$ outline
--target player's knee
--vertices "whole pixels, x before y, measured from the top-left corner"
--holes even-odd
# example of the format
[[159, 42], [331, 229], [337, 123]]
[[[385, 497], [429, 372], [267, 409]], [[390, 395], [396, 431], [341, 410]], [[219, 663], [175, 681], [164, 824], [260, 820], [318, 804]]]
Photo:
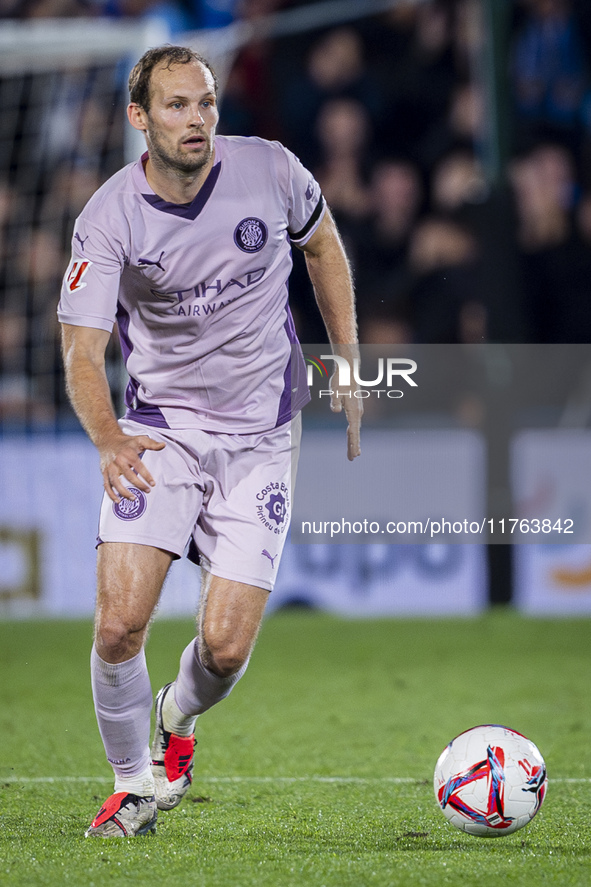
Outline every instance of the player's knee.
[[205, 667], [220, 677], [229, 677], [237, 673], [247, 661], [250, 653], [250, 647], [243, 644], [239, 641], [219, 638], [214, 635], [202, 639], [200, 654]]
[[145, 632], [145, 626], [141, 626], [118, 619], [105, 618], [98, 621], [95, 630], [95, 642], [99, 656], [107, 661], [118, 661], [122, 658], [129, 658], [139, 652], [142, 646]]

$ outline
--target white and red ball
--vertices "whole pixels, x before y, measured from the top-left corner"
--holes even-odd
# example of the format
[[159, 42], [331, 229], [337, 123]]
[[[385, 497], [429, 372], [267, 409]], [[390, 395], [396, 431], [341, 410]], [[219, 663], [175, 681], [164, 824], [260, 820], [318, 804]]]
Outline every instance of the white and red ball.
[[530, 822], [542, 805], [547, 787], [546, 765], [536, 745], [520, 733], [501, 725], [481, 725], [461, 733], [449, 743], [440, 756], [435, 767], [434, 780], [435, 795], [442, 812], [453, 825], [469, 834], [484, 837], [510, 835]]

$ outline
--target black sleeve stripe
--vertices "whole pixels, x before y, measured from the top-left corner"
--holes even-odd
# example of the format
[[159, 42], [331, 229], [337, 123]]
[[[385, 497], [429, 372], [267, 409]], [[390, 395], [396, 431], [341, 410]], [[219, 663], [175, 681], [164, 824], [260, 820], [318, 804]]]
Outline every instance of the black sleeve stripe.
[[288, 231], [291, 241], [297, 241], [305, 237], [318, 220], [322, 212], [324, 205], [324, 200], [321, 194], [319, 201], [310, 218], [303, 228], [299, 232], [295, 233]]

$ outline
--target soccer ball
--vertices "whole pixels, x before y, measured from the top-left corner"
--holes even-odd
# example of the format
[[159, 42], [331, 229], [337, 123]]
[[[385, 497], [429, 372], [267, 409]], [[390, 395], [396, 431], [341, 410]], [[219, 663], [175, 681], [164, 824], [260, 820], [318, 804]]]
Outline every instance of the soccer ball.
[[525, 826], [540, 809], [546, 793], [547, 777], [545, 763], [535, 744], [518, 732], [500, 725], [480, 725], [462, 733], [449, 743], [437, 761], [434, 776], [434, 788], [437, 801], [446, 818], [456, 827], [472, 835], [487, 837], [508, 835]]

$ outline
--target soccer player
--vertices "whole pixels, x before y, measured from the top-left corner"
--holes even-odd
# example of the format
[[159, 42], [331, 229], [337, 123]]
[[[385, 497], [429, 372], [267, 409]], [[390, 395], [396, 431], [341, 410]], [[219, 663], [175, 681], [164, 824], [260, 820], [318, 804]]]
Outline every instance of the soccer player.
[[[292, 242], [302, 249], [334, 352], [350, 358], [356, 331], [351, 275], [341, 241], [316, 181], [284, 146], [255, 138], [217, 136], [217, 80], [209, 63], [190, 49], [169, 46], [148, 50], [130, 74], [130, 125], [146, 134], [147, 153], [117, 173], [93, 196], [77, 220], [59, 306], [68, 392], [79, 419], [98, 450], [105, 489], [99, 524], [95, 638], [91, 656], [92, 691], [100, 733], [115, 776], [115, 787], [86, 832], [87, 836], [135, 836], [155, 829], [157, 811], [176, 807], [192, 782], [195, 718], [228, 695], [246, 669], [277, 570], [289, 522], [291, 476], [299, 441], [299, 411], [308, 398], [303, 362], [290, 359], [296, 338], [287, 301]], [[152, 696], [144, 651], [147, 629], [171, 562], [186, 552], [201, 564], [202, 578], [197, 638], [182, 653], [178, 675], [156, 695], [156, 733], [149, 748]], [[105, 373], [105, 352], [115, 321], [129, 377], [125, 417], [117, 422]], [[341, 391], [333, 409], [345, 409], [348, 421], [348, 457], [358, 455], [361, 401]]]

